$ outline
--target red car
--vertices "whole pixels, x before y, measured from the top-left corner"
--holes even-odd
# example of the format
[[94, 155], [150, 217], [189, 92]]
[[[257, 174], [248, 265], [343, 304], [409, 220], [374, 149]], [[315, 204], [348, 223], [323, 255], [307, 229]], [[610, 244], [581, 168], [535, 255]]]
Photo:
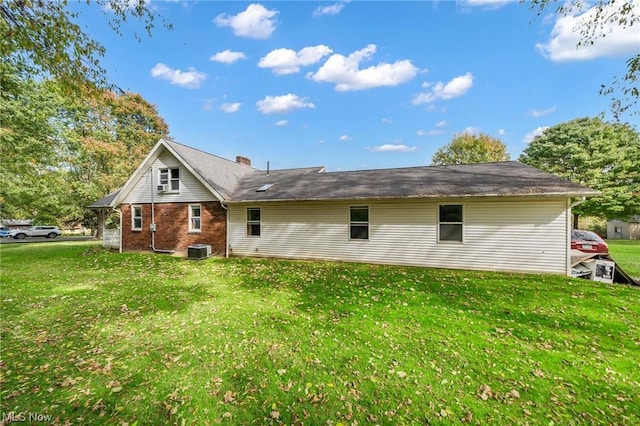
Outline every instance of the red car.
[[608, 245], [600, 236], [593, 232], [584, 230], [577, 230], [573, 229], [571, 233], [571, 249], [573, 249], [588, 253], [595, 253], [608, 254]]

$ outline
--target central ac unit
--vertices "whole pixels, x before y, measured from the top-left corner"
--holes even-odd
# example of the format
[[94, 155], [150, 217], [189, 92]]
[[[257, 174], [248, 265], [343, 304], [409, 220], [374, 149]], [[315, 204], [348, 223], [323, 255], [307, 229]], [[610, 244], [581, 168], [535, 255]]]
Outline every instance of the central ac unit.
[[168, 187], [168, 185], [166, 184], [161, 184], [157, 186], [157, 190], [160, 192], [166, 192]]

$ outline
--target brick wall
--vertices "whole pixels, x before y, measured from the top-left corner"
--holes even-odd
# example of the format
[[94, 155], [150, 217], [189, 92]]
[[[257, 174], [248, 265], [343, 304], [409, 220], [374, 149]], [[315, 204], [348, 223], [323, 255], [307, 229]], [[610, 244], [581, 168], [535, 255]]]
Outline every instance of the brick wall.
[[[174, 203], [154, 204], [154, 210], [156, 227], [155, 238], [155, 248], [162, 250], [174, 250], [179, 253], [186, 254], [188, 246], [195, 244], [209, 244], [212, 248], [212, 254], [224, 255], [226, 246], [226, 212], [218, 202], [202, 202], [201, 207], [201, 233], [189, 232], [189, 205], [194, 203]], [[142, 204], [142, 231], [133, 231], [131, 224], [131, 205], [121, 205], [122, 217], [122, 245], [123, 251], [151, 250], [152, 235], [150, 230], [151, 218], [151, 204]]]

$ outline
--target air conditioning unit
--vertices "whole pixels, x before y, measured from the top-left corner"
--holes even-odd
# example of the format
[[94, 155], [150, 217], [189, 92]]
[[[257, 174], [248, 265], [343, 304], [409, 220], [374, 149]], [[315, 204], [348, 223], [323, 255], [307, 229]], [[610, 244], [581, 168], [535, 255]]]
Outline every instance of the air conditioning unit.
[[203, 259], [207, 258], [211, 256], [211, 245], [203, 244], [196, 244], [194, 245], [188, 246], [188, 258], [194, 260]]
[[166, 192], [168, 188], [168, 185], [166, 184], [161, 184], [157, 186], [158, 193], [159, 192]]

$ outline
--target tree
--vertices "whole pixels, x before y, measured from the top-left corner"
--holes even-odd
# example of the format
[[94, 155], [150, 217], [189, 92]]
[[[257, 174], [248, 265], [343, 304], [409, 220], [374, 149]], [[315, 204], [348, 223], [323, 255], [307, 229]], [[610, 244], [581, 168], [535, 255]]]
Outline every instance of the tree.
[[[555, 12], [565, 16], [578, 11], [583, 11], [585, 7], [592, 8], [593, 13], [586, 15], [588, 19], [579, 29], [581, 38], [576, 47], [592, 45], [599, 39], [606, 37], [611, 30], [611, 26], [616, 26], [627, 28], [640, 24], [640, 7], [637, 1], [598, 0], [595, 4], [581, 0], [569, 0], [559, 4], [554, 0], [531, 0], [531, 9], [536, 11], [539, 16], [553, 3], [556, 8]], [[626, 60], [626, 73], [622, 76], [614, 76], [610, 84], [602, 84], [598, 93], [606, 96], [611, 95], [611, 111], [616, 120], [619, 120], [621, 115], [629, 110], [634, 114], [639, 114], [633, 108], [640, 100], [640, 90], [637, 83], [640, 78], [640, 51]]]
[[[141, 95], [133, 93], [123, 93], [119, 95], [110, 91], [102, 91], [99, 97], [71, 101], [67, 108], [63, 119], [65, 130], [64, 137], [68, 144], [71, 153], [66, 168], [69, 173], [71, 185], [79, 212], [86, 213], [86, 206], [121, 187], [158, 140], [168, 135], [168, 125], [159, 115], [156, 107], [147, 102]], [[100, 237], [106, 216], [98, 213], [95, 225], [97, 232], [96, 237]]]
[[493, 162], [509, 160], [510, 157], [506, 150], [505, 144], [500, 140], [482, 133], [477, 135], [467, 132], [456, 135], [451, 142], [447, 145], [438, 149], [432, 157], [432, 165], [439, 165], [462, 164], [472, 163]]
[[520, 161], [524, 163], [602, 192], [600, 196], [592, 198], [574, 208], [574, 224], [576, 228], [579, 215], [591, 215], [609, 219], [627, 219], [640, 212], [640, 135], [629, 124], [608, 123], [598, 118], [580, 118], [545, 129], [542, 135], [535, 138], [520, 156]]
[[[56, 79], [64, 90], [76, 91], [83, 86], [107, 87], [105, 71], [100, 64], [100, 57], [104, 56], [105, 48], [98, 42], [90, 38], [74, 21], [80, 14], [69, 9], [68, 0], [2, 0], [0, 4], [0, 44], [1, 60], [22, 72], [43, 77]], [[156, 15], [154, 9], [147, 7], [147, 0], [95, 0], [103, 11], [111, 28], [119, 34], [121, 25], [131, 18], [140, 20], [149, 36], [154, 27]], [[91, 0], [86, 0], [87, 5], [91, 5]], [[136, 39], [140, 36], [135, 32]]]

